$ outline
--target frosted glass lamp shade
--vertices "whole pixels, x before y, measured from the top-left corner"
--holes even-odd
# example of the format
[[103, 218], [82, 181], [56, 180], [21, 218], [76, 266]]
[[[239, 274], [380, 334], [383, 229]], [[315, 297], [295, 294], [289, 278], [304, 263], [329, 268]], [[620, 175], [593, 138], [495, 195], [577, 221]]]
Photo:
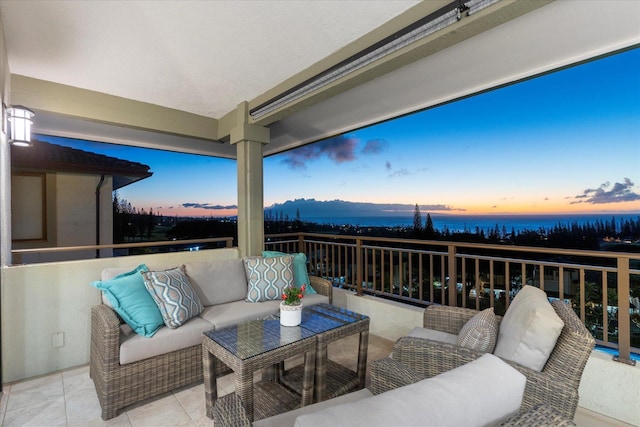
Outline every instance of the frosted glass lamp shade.
[[34, 112], [27, 108], [22, 106], [12, 106], [7, 109], [8, 118], [7, 119], [10, 125], [10, 136], [9, 141], [12, 145], [26, 147], [32, 146], [31, 137], [31, 131], [32, 119], [35, 115]]

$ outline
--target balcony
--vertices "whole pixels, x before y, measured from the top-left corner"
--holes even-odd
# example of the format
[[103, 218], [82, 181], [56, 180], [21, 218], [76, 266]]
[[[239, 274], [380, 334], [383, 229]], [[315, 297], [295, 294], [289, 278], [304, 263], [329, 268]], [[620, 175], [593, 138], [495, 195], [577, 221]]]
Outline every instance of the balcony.
[[[630, 289], [638, 286], [640, 254], [615, 253], [365, 237], [295, 233], [266, 236], [265, 248], [289, 252], [300, 251], [306, 252], [311, 274], [329, 278], [335, 283], [334, 304], [369, 315], [371, 319], [371, 334], [390, 343], [422, 323], [422, 308], [429, 303], [442, 303], [474, 308], [495, 307], [497, 313], [503, 313], [515, 293], [524, 283], [539, 286], [552, 298], [560, 298], [570, 303], [595, 336], [600, 348], [614, 354], [613, 361], [611, 355], [601, 350], [594, 351], [586, 367], [580, 391], [582, 409], [631, 424], [640, 423], [635, 402], [640, 398], [640, 366], [633, 366], [633, 353], [639, 352], [638, 309], [629, 299]], [[156, 253], [151, 248], [141, 255], [3, 267], [2, 280], [6, 290], [3, 296], [3, 320], [4, 381], [13, 382], [87, 364], [89, 351], [89, 310], [101, 300], [98, 292], [86, 284], [98, 278], [103, 268], [117, 266], [125, 267], [144, 262], [151, 268], [193, 261], [217, 259], [219, 253], [238, 250], [229, 246], [229, 239], [220, 238], [221, 249]], [[63, 345], [54, 347], [51, 336], [63, 336]], [[62, 252], [64, 248], [40, 250]], [[22, 250], [14, 254], [27, 256]]]

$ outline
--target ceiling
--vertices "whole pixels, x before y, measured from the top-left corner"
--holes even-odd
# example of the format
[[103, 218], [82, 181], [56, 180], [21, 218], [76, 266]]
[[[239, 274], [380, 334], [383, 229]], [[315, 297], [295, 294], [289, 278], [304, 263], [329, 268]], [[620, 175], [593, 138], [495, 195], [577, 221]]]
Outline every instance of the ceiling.
[[[311, 68], [359, 45], [376, 30], [411, 21], [412, 15], [435, 10], [447, 2], [383, 1], [50, 1], [0, 1], [0, 12], [11, 73], [121, 97], [220, 120], [244, 101], [260, 100]], [[451, 27], [440, 31], [393, 66], [379, 66], [380, 71], [296, 108], [286, 109], [276, 119], [261, 124], [270, 128], [271, 142], [264, 147], [266, 156], [407, 113], [426, 108], [640, 44], [640, 2], [621, 0], [538, 1], [535, 7], [525, 6], [536, 2], [504, 0], [488, 9]], [[74, 117], [38, 110], [35, 132], [235, 158], [234, 145]]]
[[252, 99], [405, 11], [418, 1], [176, 1], [22, 1], [0, 1], [0, 9], [5, 35], [11, 73], [105, 93], [210, 117], [219, 118], [235, 108], [240, 101]]

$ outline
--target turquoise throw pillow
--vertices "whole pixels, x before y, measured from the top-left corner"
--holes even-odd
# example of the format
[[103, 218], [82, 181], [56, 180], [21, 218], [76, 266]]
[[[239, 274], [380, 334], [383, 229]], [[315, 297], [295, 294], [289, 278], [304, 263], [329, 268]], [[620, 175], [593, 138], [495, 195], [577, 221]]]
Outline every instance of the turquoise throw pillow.
[[306, 265], [307, 261], [306, 255], [303, 253], [288, 254], [277, 251], [263, 251], [262, 256], [266, 258], [278, 257], [282, 256], [293, 255], [294, 284], [299, 288], [302, 284], [306, 284], [306, 294], [315, 294], [317, 293], [310, 284], [309, 278]]
[[90, 284], [103, 291], [113, 308], [128, 325], [138, 334], [147, 337], [153, 336], [156, 332], [164, 323], [160, 310], [147, 290], [145, 286], [143, 277], [141, 272], [148, 271], [147, 265], [142, 264], [134, 270], [124, 273], [106, 281], [96, 281]]

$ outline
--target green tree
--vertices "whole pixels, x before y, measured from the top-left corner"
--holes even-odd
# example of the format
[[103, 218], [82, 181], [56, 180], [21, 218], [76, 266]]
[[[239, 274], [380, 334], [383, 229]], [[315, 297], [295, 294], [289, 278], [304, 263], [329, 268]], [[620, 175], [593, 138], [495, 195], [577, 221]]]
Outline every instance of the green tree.
[[425, 229], [425, 237], [428, 239], [433, 239], [435, 236], [435, 231], [432, 219], [429, 213], [427, 215]]
[[418, 204], [415, 205], [413, 220], [413, 228], [415, 236], [419, 238], [422, 233], [422, 222], [420, 210]]

